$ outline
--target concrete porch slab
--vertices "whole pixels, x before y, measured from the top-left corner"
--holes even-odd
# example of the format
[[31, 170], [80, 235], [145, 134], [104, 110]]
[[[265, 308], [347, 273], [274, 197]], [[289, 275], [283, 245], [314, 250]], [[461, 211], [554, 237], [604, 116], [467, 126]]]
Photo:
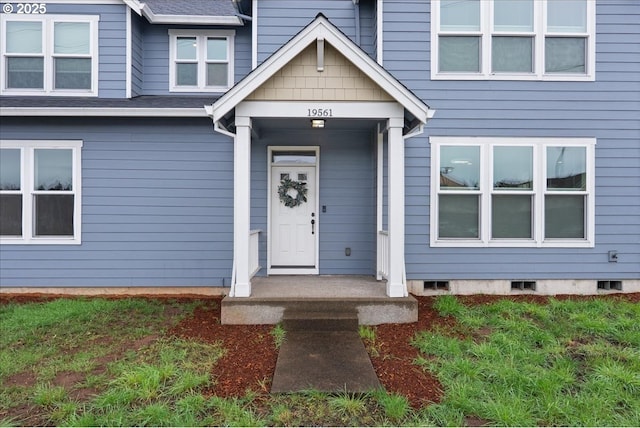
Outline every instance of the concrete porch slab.
[[370, 325], [389, 323], [409, 323], [418, 321], [418, 305], [416, 299], [410, 296], [402, 298], [390, 298], [386, 296], [386, 284], [367, 276], [339, 276], [275, 276], [252, 279], [252, 296], [240, 298], [225, 297], [222, 302], [222, 324], [276, 324], [282, 321], [286, 310], [328, 313], [332, 312], [353, 311], [357, 314], [359, 324]]

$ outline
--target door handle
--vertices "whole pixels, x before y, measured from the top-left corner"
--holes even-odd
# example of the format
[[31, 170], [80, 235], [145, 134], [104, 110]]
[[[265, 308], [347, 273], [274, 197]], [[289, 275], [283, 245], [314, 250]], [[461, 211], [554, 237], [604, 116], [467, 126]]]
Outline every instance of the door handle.
[[315, 221], [313, 218], [311, 221], [312, 230], [312, 234], [315, 234]]

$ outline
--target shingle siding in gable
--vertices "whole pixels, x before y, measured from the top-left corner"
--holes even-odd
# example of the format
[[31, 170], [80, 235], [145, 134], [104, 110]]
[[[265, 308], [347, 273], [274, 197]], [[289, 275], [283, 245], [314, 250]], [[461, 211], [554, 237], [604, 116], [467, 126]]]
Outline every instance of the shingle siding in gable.
[[[604, 1], [597, 4], [596, 82], [468, 81], [430, 81], [430, 6], [428, 1], [398, 1], [384, 2], [384, 66], [397, 78], [436, 110], [435, 118], [427, 124], [424, 135], [406, 141], [406, 253], [408, 279], [510, 279], [514, 278], [589, 279], [636, 279], [640, 277], [640, 75], [640, 3], [633, 1]], [[429, 248], [430, 158], [429, 136], [507, 136], [596, 137], [596, 243], [593, 249]], [[608, 250], [617, 250], [620, 255], [618, 263], [608, 263]]]
[[82, 150], [82, 246], [32, 246], [0, 245], [0, 283], [3, 287], [20, 286], [207, 286], [229, 285], [233, 240], [233, 147], [231, 139], [212, 132], [210, 119], [114, 119], [40, 118], [36, 126], [31, 119], [3, 118], [2, 138], [11, 139], [81, 139], [84, 143]]

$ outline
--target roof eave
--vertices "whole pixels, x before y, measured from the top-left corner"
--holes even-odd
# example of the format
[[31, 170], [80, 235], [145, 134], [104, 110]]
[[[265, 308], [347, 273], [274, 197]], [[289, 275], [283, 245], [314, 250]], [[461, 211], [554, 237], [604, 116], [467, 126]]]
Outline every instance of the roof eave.
[[178, 15], [156, 14], [146, 5], [142, 4], [140, 8], [142, 14], [151, 24], [181, 24], [204, 25], [242, 26], [244, 25], [244, 21], [236, 15], [232, 16], [221, 16], [199, 15]]
[[113, 108], [97, 107], [93, 108], [89, 107], [3, 107], [0, 111], [0, 117], [208, 117], [204, 106], [199, 108]]

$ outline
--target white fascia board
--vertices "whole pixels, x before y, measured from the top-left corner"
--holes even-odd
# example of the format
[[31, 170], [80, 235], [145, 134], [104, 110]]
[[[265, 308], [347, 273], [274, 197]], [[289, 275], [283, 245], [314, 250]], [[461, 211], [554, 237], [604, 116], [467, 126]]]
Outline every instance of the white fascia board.
[[204, 106], [200, 108], [96, 108], [64, 107], [47, 108], [39, 107], [11, 107], [1, 108], [0, 117], [106, 117], [208, 117]]
[[[399, 127], [403, 125], [403, 108], [397, 102], [320, 101], [314, 101], [312, 104], [314, 109], [325, 110], [331, 110], [331, 116], [326, 116], [326, 120], [337, 119], [365, 119], [392, 118], [399, 121]], [[300, 118], [310, 118], [308, 111], [310, 103], [306, 101], [242, 101], [236, 108], [236, 117], [252, 117], [275, 118], [283, 117]]]
[[318, 38], [322, 38], [340, 52], [358, 68], [413, 115], [424, 124], [427, 120], [429, 108], [423, 102], [402, 85], [389, 73], [341, 33], [323, 16], [319, 16], [315, 21], [310, 24], [297, 35], [264, 62], [237, 85], [220, 98], [214, 105], [213, 114], [213, 121], [218, 121], [255, 90], [263, 84], [273, 75]]
[[169, 15], [155, 14], [150, 10], [146, 4], [142, 4], [141, 9], [143, 16], [147, 18], [150, 23], [155, 24], [182, 24], [207, 25], [243, 26], [245, 22], [237, 16], [219, 16], [197, 15]]
[[129, 8], [135, 12], [140, 16], [142, 16], [142, 4], [137, 0], [122, 0]]

